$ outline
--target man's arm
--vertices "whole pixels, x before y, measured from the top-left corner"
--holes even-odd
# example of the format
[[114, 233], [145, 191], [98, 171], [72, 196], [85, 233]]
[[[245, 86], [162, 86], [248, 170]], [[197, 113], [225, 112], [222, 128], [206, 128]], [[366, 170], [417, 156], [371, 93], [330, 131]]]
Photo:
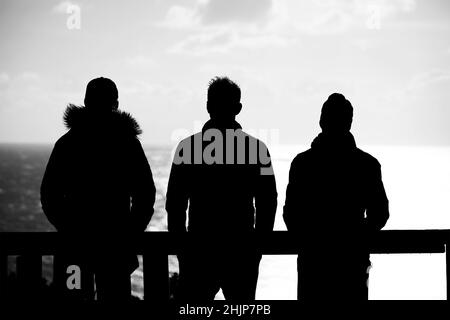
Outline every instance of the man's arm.
[[133, 176], [131, 198], [131, 215], [133, 228], [139, 231], [144, 231], [149, 223], [154, 212], [154, 208], [153, 208], [155, 201], [156, 190], [150, 166], [144, 152], [141, 144], [137, 138], [134, 142], [135, 158], [132, 165]]
[[63, 206], [64, 208], [64, 176], [62, 168], [64, 159], [63, 158], [63, 153], [61, 143], [58, 141], [55, 145], [50, 156], [43, 178], [40, 190], [41, 202], [42, 208], [50, 223], [58, 230], [60, 230], [64, 228], [62, 221], [62, 216], [64, 213]]
[[377, 231], [382, 229], [385, 225], [389, 217], [388, 201], [382, 180], [380, 164], [377, 162], [371, 179], [369, 189], [368, 202], [366, 212], [366, 226], [369, 231]]
[[258, 232], [269, 232], [273, 231], [274, 224], [277, 206], [277, 195], [276, 182], [271, 160], [267, 147], [261, 142], [259, 148], [263, 148], [263, 153], [267, 153], [267, 157], [266, 163], [261, 166], [256, 185], [255, 204], [256, 213], [255, 230]]
[[296, 163], [295, 158], [291, 165], [289, 172], [289, 179], [287, 187], [286, 192], [285, 204], [283, 208], [283, 218], [288, 230], [292, 231], [298, 228], [297, 215], [299, 214], [297, 206], [299, 200], [298, 197], [298, 176]]
[[185, 164], [181, 163], [180, 159], [180, 151], [182, 153], [183, 143], [182, 141], [177, 148], [172, 165], [168, 185], [166, 197], [166, 207], [168, 223], [168, 232], [186, 232], [186, 211], [188, 207], [189, 198], [188, 194], [187, 185], [189, 177], [187, 175]]

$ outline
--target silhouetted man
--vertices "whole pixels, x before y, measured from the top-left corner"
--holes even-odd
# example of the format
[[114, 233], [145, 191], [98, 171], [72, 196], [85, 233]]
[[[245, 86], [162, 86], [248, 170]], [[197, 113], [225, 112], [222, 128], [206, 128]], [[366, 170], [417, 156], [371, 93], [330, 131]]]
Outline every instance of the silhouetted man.
[[210, 118], [203, 127], [202, 131], [184, 140], [178, 145], [171, 170], [167, 193], [166, 209], [168, 214], [168, 227], [170, 232], [186, 233], [186, 211], [189, 206], [188, 221], [188, 231], [198, 236], [202, 241], [178, 256], [180, 267], [180, 299], [203, 301], [212, 300], [221, 287], [226, 299], [237, 300], [253, 300], [255, 296], [259, 264], [261, 257], [249, 244], [245, 243], [239, 248], [234, 248], [227, 245], [228, 241], [241, 235], [248, 235], [254, 232], [272, 232], [277, 203], [277, 196], [275, 180], [267, 148], [263, 143], [242, 131], [241, 127], [235, 120], [242, 107], [240, 102], [241, 94], [240, 87], [227, 78], [216, 77], [210, 82], [207, 97], [207, 108]]
[[[92, 250], [83, 254], [57, 256], [54, 263], [63, 268], [55, 276], [60, 289], [66, 285], [64, 266], [73, 264], [81, 266], [82, 288], [85, 299], [94, 284], [91, 280], [94, 275], [98, 300], [121, 299], [129, 299], [131, 295], [130, 275], [138, 266], [137, 256], [133, 254], [121, 243], [135, 233], [144, 232], [152, 216], [155, 197], [155, 188], [150, 167], [138, 138], [141, 130], [135, 119], [129, 114], [118, 110], [118, 91], [113, 81], [105, 78], [97, 78], [88, 83], [83, 107], [68, 105], [64, 115], [64, 121], [69, 131], [56, 142], [48, 163], [41, 187], [41, 203], [45, 214], [58, 231], [69, 235], [81, 242], [89, 245]], [[114, 244], [119, 246], [110, 247]]]
[[354, 137], [350, 132], [353, 114], [353, 106], [342, 94], [333, 93], [323, 105], [320, 121], [322, 132], [313, 141], [310, 149], [296, 156], [291, 165], [284, 209], [284, 219], [288, 229], [298, 240], [301, 248], [298, 260], [299, 281], [298, 286], [298, 295], [300, 299], [312, 300], [331, 299], [367, 300], [368, 296], [367, 280], [370, 263], [367, 245], [367, 240], [371, 233], [380, 230], [389, 218], [388, 203], [381, 177], [380, 165], [376, 159], [356, 147]]

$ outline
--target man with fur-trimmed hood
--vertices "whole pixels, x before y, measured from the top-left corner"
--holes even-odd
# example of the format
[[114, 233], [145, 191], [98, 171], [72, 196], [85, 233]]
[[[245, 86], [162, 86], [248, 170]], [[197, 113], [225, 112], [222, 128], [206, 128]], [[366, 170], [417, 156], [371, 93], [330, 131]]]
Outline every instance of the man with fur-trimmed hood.
[[[122, 245], [117, 244], [136, 233], [145, 231], [154, 211], [155, 188], [151, 170], [141, 144], [138, 139], [141, 130], [135, 119], [128, 113], [118, 110], [118, 91], [113, 81], [105, 78], [97, 78], [88, 83], [83, 107], [69, 105], [64, 114], [65, 125], [70, 130], [56, 142], [48, 163], [41, 187], [41, 203], [45, 214], [58, 231], [67, 234], [89, 246], [92, 250], [88, 253], [59, 257], [59, 265], [77, 264], [81, 267], [83, 296], [85, 299], [87, 292], [93, 293], [93, 281], [88, 281], [95, 275], [97, 299], [128, 299], [131, 293], [130, 275], [138, 266], [137, 257]], [[61, 281], [62, 288], [67, 282], [55, 273], [55, 282]]]

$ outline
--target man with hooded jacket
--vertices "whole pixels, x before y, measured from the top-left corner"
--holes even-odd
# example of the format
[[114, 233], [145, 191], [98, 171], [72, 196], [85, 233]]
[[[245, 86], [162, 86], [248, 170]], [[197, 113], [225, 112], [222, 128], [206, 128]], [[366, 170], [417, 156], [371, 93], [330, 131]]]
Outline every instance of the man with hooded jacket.
[[300, 249], [298, 260], [298, 298], [310, 301], [333, 300], [367, 300], [368, 296], [367, 278], [370, 265], [367, 239], [375, 232], [381, 229], [386, 223], [389, 217], [388, 202], [381, 177], [381, 170], [379, 162], [369, 154], [357, 148], [354, 137], [350, 132], [353, 114], [353, 106], [342, 94], [333, 93], [323, 105], [320, 121], [322, 132], [313, 141], [310, 149], [296, 156], [291, 165], [283, 216], [288, 230], [298, 242]]
[[[75, 264], [81, 268], [83, 298], [93, 293], [93, 282], [88, 280], [94, 277], [98, 300], [127, 299], [131, 296], [130, 275], [138, 266], [137, 256], [120, 243], [134, 234], [145, 230], [152, 216], [155, 197], [155, 188], [151, 170], [138, 137], [141, 131], [137, 122], [131, 115], [118, 109], [118, 91], [113, 81], [104, 77], [91, 80], [86, 88], [85, 107], [69, 105], [64, 114], [65, 125], [70, 130], [57, 141], [51, 154], [41, 185], [41, 201], [43, 210], [49, 220], [59, 232], [69, 235], [93, 250], [79, 254], [67, 254], [55, 257], [55, 265], [64, 266]], [[55, 274], [55, 281], [60, 288], [66, 286], [64, 276], [65, 272], [64, 268]], [[118, 246], [110, 248], [114, 244]]]

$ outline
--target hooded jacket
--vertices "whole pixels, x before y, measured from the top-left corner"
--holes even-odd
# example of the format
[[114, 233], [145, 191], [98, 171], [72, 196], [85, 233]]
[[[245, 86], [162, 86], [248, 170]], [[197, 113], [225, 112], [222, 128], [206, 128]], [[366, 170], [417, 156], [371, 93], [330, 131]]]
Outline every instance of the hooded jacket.
[[291, 165], [283, 216], [289, 231], [293, 231], [304, 247], [317, 247], [343, 244], [347, 247], [365, 249], [364, 240], [370, 232], [380, 230], [385, 224], [389, 217], [388, 202], [382, 180], [380, 164], [374, 157], [356, 147], [355, 141], [352, 134], [349, 132], [339, 136], [333, 136], [322, 133], [314, 139], [310, 149], [296, 156]]
[[142, 147], [137, 137], [142, 132], [135, 119], [129, 114], [118, 110], [106, 113], [99, 113], [86, 107], [80, 107], [69, 105], [64, 114], [64, 122], [69, 131], [57, 141], [51, 154], [41, 185], [41, 200], [43, 211], [58, 231], [92, 235], [107, 239], [107, 234], [116, 237], [124, 237], [133, 232], [144, 231], [152, 216], [155, 197], [155, 188], [151, 170]]

